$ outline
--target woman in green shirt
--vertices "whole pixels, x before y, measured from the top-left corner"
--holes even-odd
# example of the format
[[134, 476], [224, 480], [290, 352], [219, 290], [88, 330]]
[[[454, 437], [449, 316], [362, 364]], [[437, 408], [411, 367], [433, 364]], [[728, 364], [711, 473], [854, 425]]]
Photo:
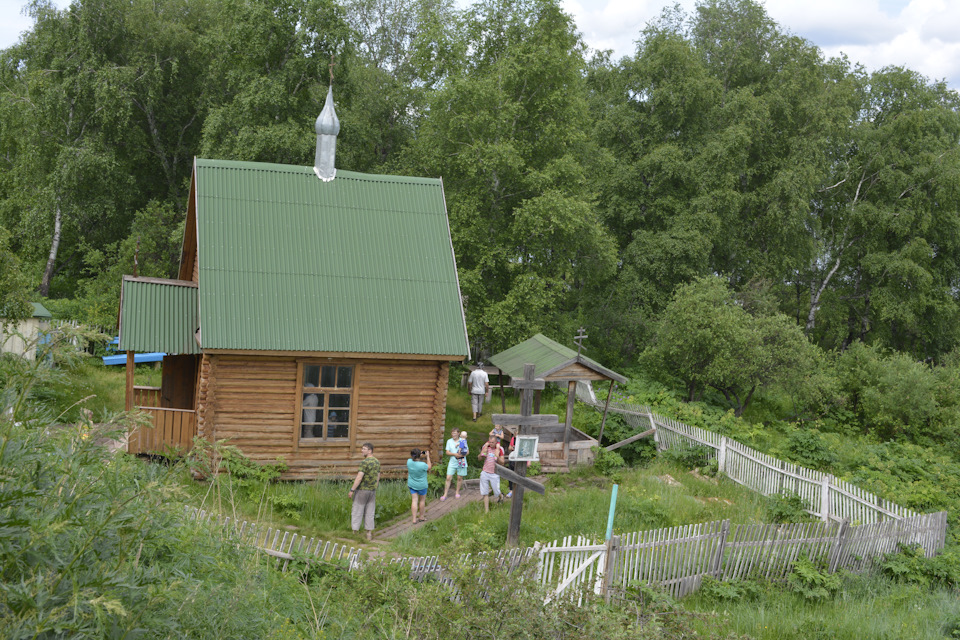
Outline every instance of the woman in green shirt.
[[[411, 508], [413, 524], [425, 521], [426, 499], [426, 494], [428, 486], [427, 473], [432, 466], [429, 451], [422, 451], [414, 448], [407, 463], [408, 473], [408, 487], [410, 491], [412, 500]], [[426, 456], [426, 462], [422, 461], [422, 456]], [[419, 520], [418, 517], [418, 502], [419, 504]]]

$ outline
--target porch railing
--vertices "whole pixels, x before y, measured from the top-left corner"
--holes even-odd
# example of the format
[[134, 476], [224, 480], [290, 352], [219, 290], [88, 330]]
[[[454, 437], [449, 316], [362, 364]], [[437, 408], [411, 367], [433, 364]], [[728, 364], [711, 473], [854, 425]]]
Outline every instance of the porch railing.
[[164, 452], [173, 449], [184, 453], [192, 449], [193, 439], [197, 432], [196, 421], [196, 412], [192, 410], [142, 406], [138, 409], [150, 416], [150, 425], [136, 427], [131, 431], [128, 441], [128, 452], [132, 454]]

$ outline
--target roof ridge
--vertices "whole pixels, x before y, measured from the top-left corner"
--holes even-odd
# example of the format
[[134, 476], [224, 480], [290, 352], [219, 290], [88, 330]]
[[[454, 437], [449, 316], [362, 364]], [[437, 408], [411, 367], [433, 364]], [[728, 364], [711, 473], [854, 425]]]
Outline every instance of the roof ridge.
[[[316, 177], [312, 167], [288, 164], [205, 158], [195, 157], [196, 165], [201, 168], [224, 168], [255, 171], [271, 171], [283, 173], [300, 174], [314, 178]], [[442, 186], [442, 178], [437, 178], [414, 176], [406, 176], [391, 174], [375, 174], [337, 169], [336, 179], [343, 179], [364, 181], [430, 185], [435, 186]]]

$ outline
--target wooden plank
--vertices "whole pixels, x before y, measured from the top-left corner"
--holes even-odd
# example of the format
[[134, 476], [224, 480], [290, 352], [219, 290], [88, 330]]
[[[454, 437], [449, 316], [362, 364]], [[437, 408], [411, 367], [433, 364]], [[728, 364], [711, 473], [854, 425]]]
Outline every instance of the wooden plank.
[[654, 428], [628, 438], [605, 448], [607, 451], [611, 451], [646, 437], [653, 435], [657, 430]]
[[545, 486], [523, 475], [516, 473], [512, 470], [499, 464], [495, 464], [496, 471], [498, 475], [507, 480], [515, 483], [542, 495], [545, 494]]
[[542, 427], [559, 426], [559, 419], [557, 415], [545, 414], [541, 414], [525, 416], [517, 414], [492, 414], [491, 419], [493, 424], [497, 424], [503, 426], [523, 426]]

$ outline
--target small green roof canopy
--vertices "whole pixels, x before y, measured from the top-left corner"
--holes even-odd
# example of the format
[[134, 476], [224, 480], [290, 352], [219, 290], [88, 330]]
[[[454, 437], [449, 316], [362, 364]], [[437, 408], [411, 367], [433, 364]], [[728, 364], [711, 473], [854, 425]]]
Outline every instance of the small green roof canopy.
[[578, 355], [575, 351], [538, 333], [529, 339], [491, 357], [490, 362], [512, 378], [522, 378], [524, 364], [531, 363], [536, 366], [536, 377], [547, 379], [583, 379], [568, 369], [573, 365], [579, 365], [594, 372], [602, 377], [623, 384], [627, 383], [627, 378], [582, 355]]
[[199, 315], [204, 349], [398, 353], [463, 357], [469, 354], [465, 323], [441, 180], [374, 175], [338, 170], [334, 179], [326, 183], [317, 178], [312, 167], [197, 159], [195, 165]]
[[37, 318], [52, 318], [52, 314], [41, 304], [36, 302], [31, 302], [33, 309], [32, 317]]
[[123, 351], [153, 352], [157, 351], [173, 354], [197, 354], [201, 352], [194, 335], [199, 327], [198, 310], [198, 291], [195, 283], [187, 281], [124, 276], [121, 293], [120, 316], [120, 337], [118, 349]]

